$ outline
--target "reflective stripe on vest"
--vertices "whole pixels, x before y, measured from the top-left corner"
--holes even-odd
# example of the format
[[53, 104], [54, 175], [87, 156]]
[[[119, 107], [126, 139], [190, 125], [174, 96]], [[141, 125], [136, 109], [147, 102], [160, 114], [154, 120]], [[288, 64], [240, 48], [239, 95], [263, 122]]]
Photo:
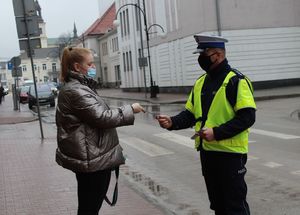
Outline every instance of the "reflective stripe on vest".
[[[204, 126], [201, 121], [197, 121], [195, 127], [195, 132], [199, 132], [199, 130], [203, 127], [211, 128], [220, 126], [230, 120], [235, 117], [235, 112], [241, 109], [249, 107], [256, 108], [252, 92], [252, 87], [250, 81], [245, 78], [239, 80], [236, 104], [233, 108], [226, 97], [226, 87], [229, 81], [232, 77], [236, 75], [233, 71], [228, 73], [221, 86], [216, 93], [214, 97], [207, 115], [207, 119]], [[211, 151], [217, 151], [237, 153], [241, 153], [243, 154], [248, 152], [248, 129], [244, 131], [231, 138], [226, 139], [218, 141], [211, 141], [209, 142], [203, 139], [202, 146], [204, 150]], [[202, 89], [206, 75], [204, 75], [197, 80], [187, 102], [185, 108], [194, 114], [195, 119], [198, 119], [202, 117], [201, 94]], [[195, 148], [198, 149], [200, 142], [200, 138], [196, 136], [195, 143]]]

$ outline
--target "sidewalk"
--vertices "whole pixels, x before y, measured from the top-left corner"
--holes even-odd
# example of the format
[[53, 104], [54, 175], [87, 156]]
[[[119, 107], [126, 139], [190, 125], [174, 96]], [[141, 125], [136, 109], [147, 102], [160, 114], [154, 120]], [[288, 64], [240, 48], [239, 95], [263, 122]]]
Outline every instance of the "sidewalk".
[[[38, 121], [31, 121], [36, 119], [31, 112], [26, 110], [16, 111], [13, 110], [12, 98], [10, 93], [0, 107], [0, 209], [0, 215], [73, 215], [77, 214], [77, 187], [74, 173], [57, 165], [55, 161], [56, 137], [56, 132], [55, 125], [43, 123], [44, 136], [45, 138], [42, 142]], [[116, 207], [110, 207], [104, 202], [100, 214], [111, 215], [147, 215], [151, 214], [156, 215], [161, 215], [165, 214], [163, 210], [134, 190], [122, 175], [123, 167], [121, 171], [119, 186], [119, 197]], [[110, 187], [111, 193], [114, 186], [114, 173]], [[109, 199], [113, 195], [109, 192]]]
[[[157, 95], [157, 98], [150, 98], [150, 93], [148, 92], [146, 98], [144, 92], [123, 92], [122, 89], [100, 89], [98, 91], [99, 95], [106, 98], [121, 99], [131, 100], [138, 101], [144, 101], [156, 104], [160, 104], [181, 103], [185, 103], [188, 97], [188, 94], [165, 93], [161, 93]], [[284, 87], [269, 89], [259, 90], [255, 90], [254, 93], [255, 100], [257, 101], [273, 99], [282, 98], [296, 97], [300, 97], [300, 86], [292, 86], [290, 87]]]

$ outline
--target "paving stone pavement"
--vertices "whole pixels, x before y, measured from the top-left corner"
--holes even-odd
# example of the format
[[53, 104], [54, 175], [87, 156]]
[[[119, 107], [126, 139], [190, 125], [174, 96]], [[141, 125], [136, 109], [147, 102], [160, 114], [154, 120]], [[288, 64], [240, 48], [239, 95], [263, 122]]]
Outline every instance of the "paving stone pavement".
[[[45, 139], [42, 142], [38, 121], [30, 121], [32, 122], [14, 123], [0, 123], [0, 215], [75, 215], [77, 212], [77, 204], [76, 181], [74, 173], [57, 165], [55, 161], [56, 137], [56, 131], [53, 124], [43, 124], [44, 135]], [[112, 215], [161, 215], [165, 214], [162, 209], [146, 199], [143, 195], [135, 191], [121, 175], [119, 185], [119, 198], [116, 207], [110, 207], [105, 202], [99, 214]], [[13, 110], [6, 109], [13, 107], [10, 105], [2, 105], [0, 108], [0, 121], [4, 116], [4, 112], [12, 121], [22, 116], [22, 110], [16, 117]], [[113, 190], [114, 184], [113, 180], [110, 186]], [[6, 103], [10, 99], [6, 99]]]

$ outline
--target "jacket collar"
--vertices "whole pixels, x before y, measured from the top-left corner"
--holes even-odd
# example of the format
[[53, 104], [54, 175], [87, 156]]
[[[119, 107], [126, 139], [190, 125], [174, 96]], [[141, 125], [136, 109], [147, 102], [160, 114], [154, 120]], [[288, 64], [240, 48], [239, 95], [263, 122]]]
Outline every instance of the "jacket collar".
[[221, 76], [227, 74], [231, 69], [230, 65], [228, 63], [227, 59], [224, 59], [217, 67], [212, 70], [207, 72], [207, 75], [212, 79], [216, 79]]
[[91, 78], [87, 77], [88, 76], [81, 74], [83, 73], [73, 72], [75, 71], [70, 71], [68, 74], [67, 82], [71, 80], [69, 79], [75, 79], [77, 80], [82, 84], [87, 86], [93, 90], [95, 90], [97, 86], [97, 82]]

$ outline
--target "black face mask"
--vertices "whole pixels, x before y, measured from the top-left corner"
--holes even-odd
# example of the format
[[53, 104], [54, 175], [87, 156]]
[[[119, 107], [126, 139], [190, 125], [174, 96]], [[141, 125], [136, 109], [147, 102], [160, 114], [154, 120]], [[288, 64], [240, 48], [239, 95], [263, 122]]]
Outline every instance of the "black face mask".
[[212, 56], [217, 53], [214, 53], [208, 56], [206, 55], [200, 55], [198, 59], [198, 62], [200, 66], [203, 70], [207, 72], [208, 70], [209, 72], [210, 67], [216, 62], [212, 62], [211, 60], [211, 56]]

